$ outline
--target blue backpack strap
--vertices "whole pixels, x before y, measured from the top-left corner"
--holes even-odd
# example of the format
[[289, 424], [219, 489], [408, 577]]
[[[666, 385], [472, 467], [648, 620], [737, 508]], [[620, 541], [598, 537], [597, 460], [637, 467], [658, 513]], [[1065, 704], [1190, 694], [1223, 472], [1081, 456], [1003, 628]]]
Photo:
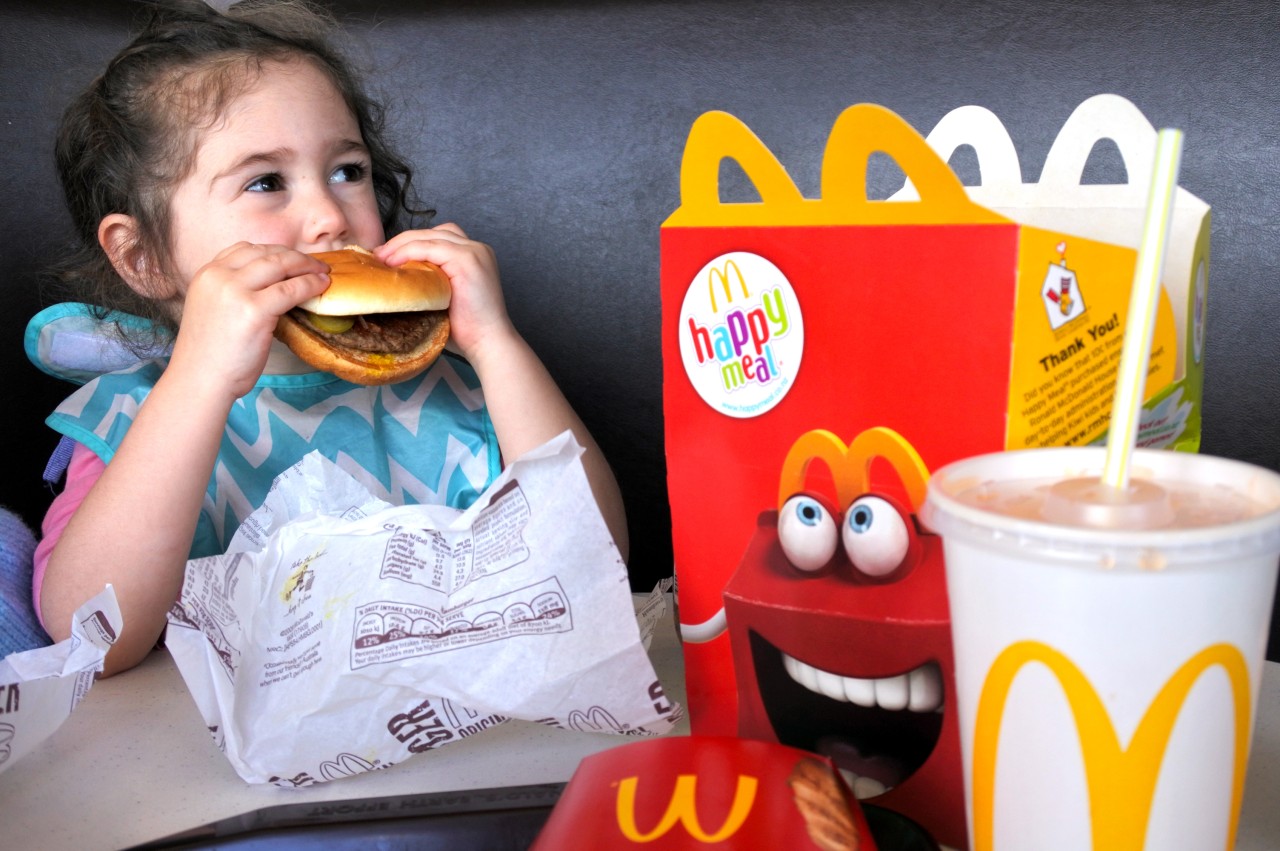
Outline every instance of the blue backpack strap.
[[64, 435], [59, 441], [47, 463], [43, 475], [43, 480], [52, 487], [62, 480], [68, 468], [76, 442], [71, 438]]

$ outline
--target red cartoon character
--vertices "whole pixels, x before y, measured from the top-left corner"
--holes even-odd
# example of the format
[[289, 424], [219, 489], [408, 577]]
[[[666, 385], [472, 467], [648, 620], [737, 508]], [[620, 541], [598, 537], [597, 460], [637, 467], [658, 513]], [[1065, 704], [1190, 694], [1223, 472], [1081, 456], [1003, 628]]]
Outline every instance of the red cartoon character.
[[[901, 812], [922, 824], [944, 845], [965, 846], [963, 792], [947, 602], [941, 540], [920, 526], [915, 516], [924, 501], [928, 472], [918, 453], [898, 433], [886, 428], [871, 428], [847, 445], [831, 432], [816, 429], [803, 435], [791, 448], [782, 467], [777, 510], [761, 512], [754, 538], [724, 591], [724, 610], [705, 624], [682, 630], [686, 641], [704, 641], [729, 631], [738, 688], [740, 734], [824, 754], [838, 765], [859, 797]], [[878, 490], [870, 488], [873, 464], [897, 481]]]

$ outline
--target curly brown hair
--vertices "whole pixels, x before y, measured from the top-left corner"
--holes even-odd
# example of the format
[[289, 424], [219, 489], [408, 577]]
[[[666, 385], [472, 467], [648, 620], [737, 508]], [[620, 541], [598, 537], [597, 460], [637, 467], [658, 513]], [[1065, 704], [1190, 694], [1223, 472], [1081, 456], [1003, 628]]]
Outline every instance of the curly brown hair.
[[[110, 213], [124, 213], [137, 221], [138, 248], [152, 269], [169, 270], [170, 193], [192, 167], [199, 134], [191, 131], [215, 124], [231, 101], [253, 84], [267, 62], [308, 61], [329, 76], [355, 118], [371, 158], [373, 186], [385, 231], [392, 233], [405, 214], [430, 216], [432, 211], [411, 207], [412, 170], [386, 141], [384, 108], [366, 93], [350, 63], [330, 42], [337, 24], [327, 12], [305, 0], [244, 0], [220, 12], [201, 0], [146, 0], [147, 9], [137, 35], [65, 110], [56, 140], [56, 165], [78, 244], [56, 274], [105, 320], [115, 311], [142, 317], [162, 336], [176, 332], [175, 318], [163, 302], [138, 294], [120, 278], [98, 241], [98, 224]], [[138, 323], [112, 323], [124, 341], [139, 351], [154, 348], [156, 338], [138, 339]]]

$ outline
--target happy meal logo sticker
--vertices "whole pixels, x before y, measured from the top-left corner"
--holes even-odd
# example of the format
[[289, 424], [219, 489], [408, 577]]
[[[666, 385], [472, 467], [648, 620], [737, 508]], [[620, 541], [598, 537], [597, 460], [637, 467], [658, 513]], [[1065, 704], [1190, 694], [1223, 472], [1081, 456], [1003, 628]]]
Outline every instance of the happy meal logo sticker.
[[1066, 243], [1059, 243], [1057, 247], [1060, 256], [1058, 261], [1050, 263], [1041, 289], [1042, 297], [1051, 327], [1056, 330], [1081, 315], [1085, 312], [1085, 304], [1075, 272], [1067, 268], [1065, 255]]
[[785, 275], [771, 261], [750, 252], [733, 252], [719, 256], [704, 266], [689, 284], [682, 306], [678, 330], [679, 346], [685, 371], [699, 396], [717, 411], [735, 418], [757, 417], [777, 405], [791, 389], [801, 362], [804, 340], [803, 321], [795, 292]]

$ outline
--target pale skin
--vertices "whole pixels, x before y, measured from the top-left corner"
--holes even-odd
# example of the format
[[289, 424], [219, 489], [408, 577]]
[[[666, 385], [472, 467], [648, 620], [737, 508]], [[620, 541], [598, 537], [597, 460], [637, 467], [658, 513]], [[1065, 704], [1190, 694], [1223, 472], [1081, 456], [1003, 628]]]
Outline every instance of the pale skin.
[[107, 655], [104, 677], [136, 666], [155, 645], [179, 590], [202, 502], [231, 405], [252, 387], [266, 366], [292, 357], [272, 337], [278, 317], [328, 287], [327, 266], [308, 255], [358, 242], [392, 265], [423, 259], [441, 266], [452, 282], [451, 345], [469, 360], [479, 376], [503, 457], [511, 460], [569, 429], [586, 451], [583, 460], [591, 488], [624, 559], [628, 544], [623, 504], [614, 476], [597, 445], [544, 366], [507, 317], [494, 251], [453, 224], [402, 233], [385, 242], [369, 175], [369, 159], [354, 120], [328, 79], [305, 62], [272, 63], [211, 128], [199, 132], [193, 166], [171, 195], [171, 263], [163, 270], [136, 248], [136, 222], [124, 214], [109, 215], [100, 225], [98, 238], [122, 277], [136, 290], [169, 303], [181, 320], [170, 363], [139, 411], [120, 448], [70, 520], [48, 561], [41, 598], [42, 617], [55, 640], [66, 639], [73, 611], [107, 583], [113, 584], [125, 623], [119, 640]]

